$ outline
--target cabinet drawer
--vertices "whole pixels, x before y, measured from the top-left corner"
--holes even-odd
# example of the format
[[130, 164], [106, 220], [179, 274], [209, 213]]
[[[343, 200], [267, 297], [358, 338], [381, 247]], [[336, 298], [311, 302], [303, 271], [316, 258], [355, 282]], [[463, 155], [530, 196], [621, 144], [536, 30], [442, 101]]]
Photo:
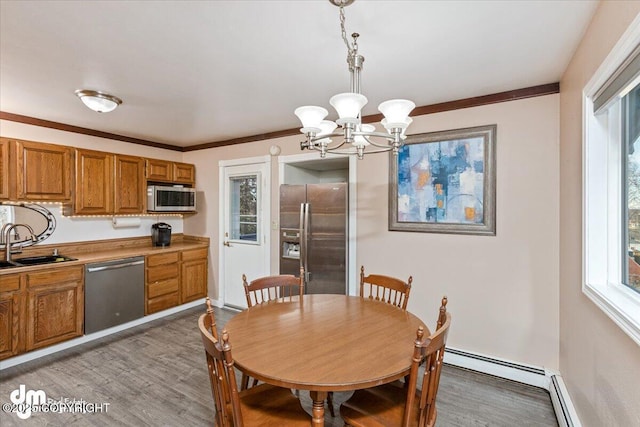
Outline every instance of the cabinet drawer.
[[208, 249], [206, 248], [202, 248], [200, 249], [191, 250], [183, 251], [182, 254], [182, 261], [189, 261], [199, 259], [207, 259], [208, 253]]
[[179, 287], [179, 283], [177, 278], [172, 278], [174, 279], [165, 280], [149, 284], [147, 291], [147, 298], [150, 299], [173, 292], [177, 292]]
[[169, 308], [174, 307], [178, 305], [179, 298], [178, 291], [170, 294], [164, 295], [160, 297], [148, 300], [147, 307], [147, 314], [153, 313]]
[[152, 267], [161, 265], [165, 264], [176, 263], [179, 261], [179, 252], [170, 252], [166, 253], [148, 256], [146, 262], [147, 267]]
[[15, 291], [19, 290], [20, 286], [20, 275], [16, 274], [17, 275], [8, 275], [0, 277], [0, 292], [4, 292]]
[[154, 283], [158, 281], [174, 278], [177, 278], [179, 275], [179, 267], [177, 263], [172, 263], [174, 264], [161, 265], [147, 269], [147, 283]]
[[44, 270], [40, 272], [28, 273], [26, 274], [27, 282], [27, 287], [31, 288], [39, 286], [54, 285], [72, 282], [83, 282], [84, 267], [79, 267], [61, 268], [48, 270]]

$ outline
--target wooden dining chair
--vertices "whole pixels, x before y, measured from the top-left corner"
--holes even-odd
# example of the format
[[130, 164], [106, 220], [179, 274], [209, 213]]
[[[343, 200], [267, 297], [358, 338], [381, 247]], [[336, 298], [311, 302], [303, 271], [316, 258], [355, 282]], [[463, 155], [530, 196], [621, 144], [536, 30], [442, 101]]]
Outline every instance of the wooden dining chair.
[[[443, 297], [435, 332], [428, 337], [424, 338], [424, 330], [422, 326], [418, 328], [416, 340], [414, 344], [413, 355], [408, 384], [397, 382], [368, 389], [357, 390], [352, 397], [341, 405], [340, 412], [346, 426], [360, 427], [375, 426], [399, 426], [403, 427], [416, 426], [434, 426], [437, 418], [436, 401], [447, 337], [451, 321], [451, 315], [446, 310], [447, 298]], [[424, 374], [420, 375], [419, 367], [425, 363]], [[416, 388], [419, 381], [422, 388]]]
[[297, 279], [294, 275], [275, 275], [258, 278], [247, 283], [246, 275], [242, 275], [243, 284], [248, 307], [252, 307], [256, 305], [266, 303], [272, 301], [291, 301], [293, 296], [299, 296], [301, 299], [304, 292], [304, 268], [300, 267], [300, 275]]
[[360, 297], [385, 302], [406, 310], [411, 288], [412, 280], [412, 276], [405, 282], [400, 279], [384, 275], [372, 274], [365, 276], [364, 269], [362, 265], [360, 275]]
[[247, 390], [238, 392], [234, 365], [228, 333], [225, 329], [221, 335], [221, 340], [216, 339], [211, 332], [211, 325], [209, 313], [200, 315], [199, 325], [202, 341], [204, 346], [215, 409], [215, 426], [220, 427], [266, 426], [309, 426], [311, 422], [311, 416], [305, 412], [297, 398], [287, 389], [266, 384], [262, 384]]
[[205, 300], [206, 310], [206, 315], [204, 319], [204, 324], [207, 329], [217, 341], [219, 339], [214, 312], [211, 302], [210, 298], [207, 296]]

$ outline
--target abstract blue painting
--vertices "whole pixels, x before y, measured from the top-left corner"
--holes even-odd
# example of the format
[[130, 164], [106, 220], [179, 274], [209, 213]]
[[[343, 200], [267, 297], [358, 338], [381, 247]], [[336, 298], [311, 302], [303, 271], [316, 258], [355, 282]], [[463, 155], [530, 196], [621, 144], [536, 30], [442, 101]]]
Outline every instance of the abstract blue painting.
[[[495, 198], [495, 169], [494, 165], [495, 145], [495, 125], [410, 136], [400, 150], [397, 157], [391, 159], [392, 181], [390, 226], [391, 230], [448, 232], [461, 232], [469, 234], [495, 234], [495, 218], [488, 218], [487, 213], [494, 214]], [[439, 228], [425, 227], [425, 225], [443, 225]], [[487, 225], [491, 225], [492, 232], [488, 232]]]

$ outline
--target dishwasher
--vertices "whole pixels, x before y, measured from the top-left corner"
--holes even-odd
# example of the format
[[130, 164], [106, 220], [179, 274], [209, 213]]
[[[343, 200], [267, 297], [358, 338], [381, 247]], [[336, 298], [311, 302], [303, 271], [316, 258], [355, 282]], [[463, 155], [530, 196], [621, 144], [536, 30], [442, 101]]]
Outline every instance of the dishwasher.
[[85, 268], [85, 307], [84, 330], [85, 334], [92, 333], [140, 318], [144, 316], [144, 257], [140, 256], [97, 263], [87, 264]]

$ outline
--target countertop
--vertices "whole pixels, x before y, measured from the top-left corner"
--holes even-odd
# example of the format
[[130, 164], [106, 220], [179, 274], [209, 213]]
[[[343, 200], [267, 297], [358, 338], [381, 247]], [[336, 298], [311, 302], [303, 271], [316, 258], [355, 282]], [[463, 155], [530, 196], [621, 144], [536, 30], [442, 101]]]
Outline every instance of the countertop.
[[[74, 261], [57, 262], [46, 264], [7, 268], [0, 269], [0, 276], [10, 274], [22, 273], [52, 268], [61, 267], [78, 266], [96, 262], [100, 262], [130, 257], [151, 255], [184, 251], [193, 249], [206, 248], [210, 245], [207, 241], [188, 240], [186, 237], [184, 241], [172, 242], [170, 246], [166, 247], [155, 247], [150, 244], [129, 247], [123, 248], [123, 247], [101, 250], [95, 250], [96, 242], [90, 242], [95, 248], [89, 251], [82, 251], [82, 243], [72, 245], [73, 249], [65, 250], [65, 245], [60, 245], [56, 246], [59, 255], [77, 259]], [[42, 249], [35, 253], [26, 251], [21, 254], [16, 254], [12, 256], [13, 260], [17, 261], [21, 258], [40, 255], [47, 255], [53, 253], [53, 248], [49, 253], [43, 253]], [[109, 247], [108, 242], [104, 247]]]

